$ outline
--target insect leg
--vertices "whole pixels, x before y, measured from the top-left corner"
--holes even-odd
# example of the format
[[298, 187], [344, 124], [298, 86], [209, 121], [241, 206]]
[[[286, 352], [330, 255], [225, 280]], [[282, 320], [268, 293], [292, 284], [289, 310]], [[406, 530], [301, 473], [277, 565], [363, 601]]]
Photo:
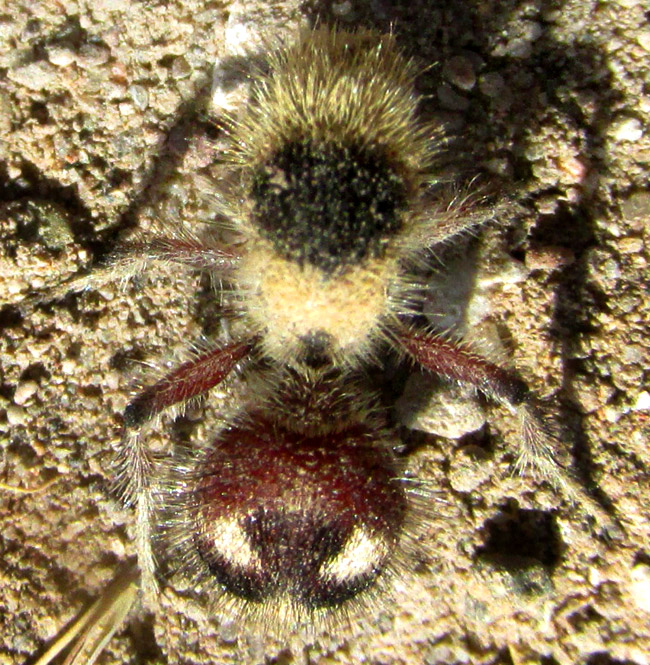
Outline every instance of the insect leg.
[[530, 467], [573, 502], [582, 505], [600, 522], [606, 524], [610, 530], [620, 531], [601, 506], [590, 496], [571, 470], [564, 467], [557, 456], [566, 446], [567, 438], [552, 406], [535, 395], [523, 380], [513, 372], [492, 363], [474, 352], [467, 346], [430, 333], [404, 329], [397, 338], [400, 346], [422, 367], [444, 377], [473, 386], [488, 397], [508, 406], [519, 418], [521, 430], [521, 444], [516, 469], [521, 472]]
[[78, 274], [44, 291], [28, 297], [19, 304], [20, 311], [26, 316], [40, 304], [60, 300], [72, 293], [97, 289], [116, 281], [126, 284], [130, 280], [147, 272], [154, 267], [159, 271], [173, 265], [179, 265], [188, 270], [207, 270], [217, 275], [226, 277], [239, 258], [236, 252], [222, 247], [215, 243], [201, 240], [189, 234], [166, 236], [158, 236], [151, 239], [130, 241], [121, 244], [105, 261], [94, 267], [87, 273]]
[[142, 427], [153, 418], [173, 406], [187, 401], [204, 393], [217, 385], [226, 378], [238, 362], [246, 358], [252, 350], [252, 342], [240, 342], [221, 348], [212, 349], [180, 365], [163, 378], [139, 393], [128, 405], [124, 414], [125, 431], [117, 450], [118, 482], [124, 501], [136, 506], [136, 545], [142, 576], [142, 584], [145, 596], [156, 590], [154, 574], [155, 565], [151, 542], [151, 518], [154, 508], [155, 485], [153, 481], [156, 461], [146, 446], [141, 435]]

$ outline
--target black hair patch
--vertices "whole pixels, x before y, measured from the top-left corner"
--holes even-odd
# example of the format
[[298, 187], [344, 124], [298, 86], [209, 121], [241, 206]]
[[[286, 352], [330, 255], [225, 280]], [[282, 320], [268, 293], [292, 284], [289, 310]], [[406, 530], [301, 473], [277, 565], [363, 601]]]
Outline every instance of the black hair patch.
[[330, 274], [349, 265], [357, 264], [367, 257], [376, 258], [381, 256], [386, 239], [398, 232], [403, 224], [401, 215], [407, 204], [406, 185], [386, 157], [380, 153], [359, 147], [306, 139], [287, 143], [254, 173], [252, 188], [256, 220], [262, 235], [272, 242], [278, 254], [301, 265], [307, 263]]

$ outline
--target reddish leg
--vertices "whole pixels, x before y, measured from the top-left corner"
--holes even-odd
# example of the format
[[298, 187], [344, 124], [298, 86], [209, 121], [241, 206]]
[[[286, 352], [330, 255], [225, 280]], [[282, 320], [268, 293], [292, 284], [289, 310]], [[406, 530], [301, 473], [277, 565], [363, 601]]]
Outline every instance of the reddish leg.
[[127, 428], [138, 427], [171, 406], [181, 403], [206, 392], [223, 381], [237, 363], [249, 354], [253, 346], [252, 342], [241, 342], [212, 350], [179, 366], [162, 379], [139, 393], [127, 406], [124, 413], [124, 423]]
[[452, 342], [431, 334], [407, 330], [398, 338], [400, 344], [419, 365], [439, 375], [473, 386], [489, 397], [516, 408], [530, 397], [530, 391], [527, 385], [513, 373], [498, 366], [478, 355], [462, 344]]
[[156, 589], [154, 556], [151, 543], [152, 517], [155, 510], [155, 459], [146, 447], [140, 435], [140, 426], [173, 405], [182, 403], [211, 389], [225, 379], [239, 361], [248, 356], [253, 347], [253, 342], [241, 342], [221, 348], [214, 349], [182, 364], [165, 377], [144, 390], [131, 401], [124, 413], [125, 431], [117, 451], [117, 477], [123, 501], [136, 507], [135, 537], [144, 594], [149, 601]]
[[521, 443], [517, 465], [519, 472], [530, 467], [540, 476], [550, 482], [570, 500], [583, 506], [613, 533], [621, 533], [619, 526], [587, 492], [571, 470], [563, 467], [557, 455], [566, 450], [566, 438], [552, 405], [541, 401], [515, 373], [504, 369], [477, 355], [464, 345], [452, 342], [431, 334], [406, 329], [397, 338], [398, 342], [419, 365], [437, 374], [475, 387], [487, 396], [511, 407], [519, 417], [521, 428]]

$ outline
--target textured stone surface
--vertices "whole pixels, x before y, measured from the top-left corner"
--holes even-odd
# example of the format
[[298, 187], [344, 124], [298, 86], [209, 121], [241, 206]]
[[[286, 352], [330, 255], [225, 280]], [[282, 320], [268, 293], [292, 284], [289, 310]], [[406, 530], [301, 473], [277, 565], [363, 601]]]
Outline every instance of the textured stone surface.
[[[647, 15], [644, 1], [539, 3], [487, 3], [425, 3], [345, 2], [332, 5], [347, 27], [365, 23], [393, 33], [422, 70], [417, 87], [424, 96], [422, 114], [449, 120], [463, 140], [450, 144], [453, 168], [467, 176], [491, 171], [506, 181], [493, 183], [514, 202], [477, 240], [476, 266], [430, 305], [432, 313], [471, 336], [484, 319], [499, 338], [496, 358], [516, 368], [540, 393], [556, 393], [585, 472], [624, 519], [628, 539], [608, 541], [582, 514], [537, 479], [512, 476], [517, 424], [502, 409], [488, 405], [486, 438], [478, 449], [453, 441], [427, 441], [406, 456], [407, 472], [426, 482], [427, 508], [422, 510], [419, 551], [405, 555], [405, 573], [396, 581], [392, 599], [343, 625], [308, 638], [266, 642], [256, 633], [240, 635], [237, 617], [213, 611], [208, 594], [172, 577], [153, 611], [134, 608], [133, 617], [109, 644], [100, 663], [429, 663], [623, 663], [650, 664], [650, 615], [647, 601], [650, 530], [649, 438], [648, 217], [647, 173], [650, 166]], [[247, 46], [258, 50], [273, 37], [289, 38], [298, 24], [315, 18], [284, 1], [212, 3], [196, 0], [162, 2], [16, 0], [0, 16], [0, 152], [0, 304], [13, 303], [74, 273], [115, 246], [116, 236], [133, 226], [152, 228], [160, 218], [196, 223], [213, 213], [202, 177], [220, 174], [215, 160], [223, 143], [200, 124], [216, 62], [222, 75]], [[133, 554], [133, 516], [113, 499], [111, 453], [140, 362], [165, 361], [202, 333], [218, 334], [217, 307], [200, 277], [173, 274], [121, 290], [116, 284], [45, 307], [22, 319], [9, 307], [0, 308], [0, 481], [9, 487], [41, 489], [28, 495], [0, 487], [0, 664], [17, 665], [30, 661], [101, 592]], [[227, 396], [214, 392], [199, 420], [188, 418], [192, 441], [208, 441]], [[148, 444], [162, 452], [181, 435], [178, 424], [152, 433]], [[550, 270], [540, 265], [539, 248], [563, 248]], [[225, 84], [218, 99], [236, 105], [238, 90]], [[55, 210], [55, 217], [41, 223], [31, 211]], [[439, 114], [439, 90], [453, 113]], [[444, 272], [446, 256], [442, 250], [433, 265]], [[441, 302], [455, 310], [447, 318], [438, 309]], [[485, 353], [482, 332], [472, 340]]]

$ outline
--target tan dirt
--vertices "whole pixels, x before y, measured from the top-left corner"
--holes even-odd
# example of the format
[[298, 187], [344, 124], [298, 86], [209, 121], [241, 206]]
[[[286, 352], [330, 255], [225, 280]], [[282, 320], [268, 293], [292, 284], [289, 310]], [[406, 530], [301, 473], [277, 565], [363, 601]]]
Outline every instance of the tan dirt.
[[[391, 598], [339, 629], [323, 632], [307, 643], [264, 641], [253, 633], [238, 636], [237, 617], [210, 613], [204, 595], [172, 579], [153, 613], [137, 608], [98, 661], [104, 665], [117, 663], [524, 664], [644, 665], [650, 663], [650, 492], [649, 475], [650, 387], [648, 307], [650, 116], [650, 14], [644, 2], [617, 0], [421, 2], [351, 2], [293, 5], [286, 2], [236, 2], [93, 0], [0, 0], [0, 333], [0, 583], [0, 665], [31, 663], [133, 557], [132, 514], [117, 503], [111, 490], [111, 457], [140, 361], [159, 364], [184, 348], [188, 339], [219, 334], [218, 307], [205, 279], [166, 274], [125, 287], [109, 286], [39, 308], [24, 318], [11, 306], [33, 291], [46, 289], [110, 251], [134, 227], [149, 229], [158, 219], [205, 220], [212, 209], [202, 177], [218, 175], [221, 138], [204, 116], [214, 62], [233, 50], [244, 28], [285, 37], [315, 17], [395, 31], [399, 45], [422, 66], [423, 115], [438, 118], [464, 139], [451, 148], [466, 176], [488, 171], [500, 179], [514, 211], [491, 229], [479, 250], [487, 322], [510, 363], [543, 395], [558, 393], [563, 416], [575, 436], [576, 463], [625, 523], [627, 536], [607, 539], [600, 528], [541, 482], [511, 476], [516, 424], [501, 408], [488, 407], [487, 426], [480, 438], [450, 442], [430, 437], [407, 458], [410, 472], [430, 483], [444, 502], [428, 513], [420, 537], [423, 554], [409, 557]], [[204, 410], [150, 434], [151, 447], [165, 449], [169, 440], [208, 439], [228, 395], [215, 391]]]

